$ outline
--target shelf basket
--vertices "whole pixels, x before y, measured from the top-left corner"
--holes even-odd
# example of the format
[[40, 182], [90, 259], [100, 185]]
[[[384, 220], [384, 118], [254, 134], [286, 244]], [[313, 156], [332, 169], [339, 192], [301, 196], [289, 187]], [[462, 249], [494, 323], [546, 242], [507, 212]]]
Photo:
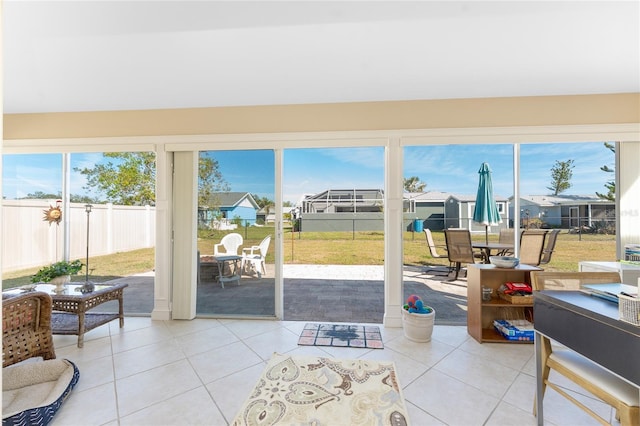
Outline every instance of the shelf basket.
[[621, 294], [618, 295], [619, 307], [619, 314], [620, 320], [625, 322], [630, 323], [636, 326], [640, 326], [640, 298], [629, 297]]

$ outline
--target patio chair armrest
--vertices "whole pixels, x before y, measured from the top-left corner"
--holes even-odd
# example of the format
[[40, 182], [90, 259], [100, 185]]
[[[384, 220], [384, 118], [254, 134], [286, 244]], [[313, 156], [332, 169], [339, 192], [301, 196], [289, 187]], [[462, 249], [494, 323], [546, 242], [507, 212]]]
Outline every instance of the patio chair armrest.
[[252, 246], [248, 248], [243, 248], [242, 251], [243, 256], [248, 255], [252, 255], [256, 254], [253, 252], [256, 251], [260, 249], [260, 247], [258, 246]]

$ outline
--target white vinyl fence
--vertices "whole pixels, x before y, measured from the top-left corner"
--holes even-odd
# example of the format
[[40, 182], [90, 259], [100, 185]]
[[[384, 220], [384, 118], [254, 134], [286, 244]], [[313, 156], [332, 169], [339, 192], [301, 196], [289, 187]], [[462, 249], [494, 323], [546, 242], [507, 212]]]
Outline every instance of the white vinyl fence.
[[[55, 205], [55, 200], [2, 200], [2, 268], [4, 273], [22, 269], [46, 265], [62, 259], [64, 254], [64, 218], [59, 225], [54, 223], [50, 224], [43, 219], [45, 215], [44, 211]], [[128, 251], [155, 246], [155, 207], [145, 206], [124, 206], [109, 204], [93, 204], [89, 219], [89, 256], [96, 256]], [[87, 234], [87, 215], [84, 204], [71, 203], [69, 211], [62, 211], [63, 217], [68, 214], [70, 230], [70, 259], [86, 258]]]

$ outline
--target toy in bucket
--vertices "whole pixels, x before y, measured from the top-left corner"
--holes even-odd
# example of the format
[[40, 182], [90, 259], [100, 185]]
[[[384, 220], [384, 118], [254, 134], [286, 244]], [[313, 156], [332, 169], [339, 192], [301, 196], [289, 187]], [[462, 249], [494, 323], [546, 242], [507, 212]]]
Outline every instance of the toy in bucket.
[[430, 342], [432, 334], [435, 316], [435, 311], [432, 307], [426, 306], [419, 296], [412, 294], [407, 299], [407, 303], [403, 306], [402, 313], [402, 319], [404, 334], [410, 340], [417, 342]]
[[407, 302], [404, 306], [404, 309], [411, 313], [426, 314], [432, 312], [432, 308], [428, 306], [424, 306], [424, 302], [422, 300], [418, 295], [412, 294], [407, 298]]

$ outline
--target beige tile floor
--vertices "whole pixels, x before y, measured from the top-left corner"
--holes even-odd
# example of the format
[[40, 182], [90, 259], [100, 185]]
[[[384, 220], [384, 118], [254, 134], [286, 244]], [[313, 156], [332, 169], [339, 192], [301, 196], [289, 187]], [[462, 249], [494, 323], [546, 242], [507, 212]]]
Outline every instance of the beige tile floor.
[[[391, 360], [395, 362], [412, 425], [534, 425], [537, 419], [531, 414], [535, 385], [535, 366], [533, 345], [505, 344], [480, 344], [468, 336], [465, 326], [436, 326], [431, 343], [414, 343], [404, 338], [402, 329], [382, 328], [385, 345], [384, 350], [297, 346], [297, 340], [305, 322], [197, 319], [192, 321], [154, 321], [145, 317], [127, 317], [122, 330], [115, 321], [86, 334], [84, 349], [76, 348], [76, 336], [54, 336], [57, 357], [70, 359], [78, 365], [81, 375], [79, 383], [54, 419], [53, 425], [224, 425], [231, 422], [273, 352], [296, 354], [318, 354], [344, 358]], [[545, 425], [589, 425], [598, 423], [549, 389], [545, 398]], [[597, 411], [609, 417], [613, 414], [610, 407], [589, 397], [575, 393], [579, 398]]]

